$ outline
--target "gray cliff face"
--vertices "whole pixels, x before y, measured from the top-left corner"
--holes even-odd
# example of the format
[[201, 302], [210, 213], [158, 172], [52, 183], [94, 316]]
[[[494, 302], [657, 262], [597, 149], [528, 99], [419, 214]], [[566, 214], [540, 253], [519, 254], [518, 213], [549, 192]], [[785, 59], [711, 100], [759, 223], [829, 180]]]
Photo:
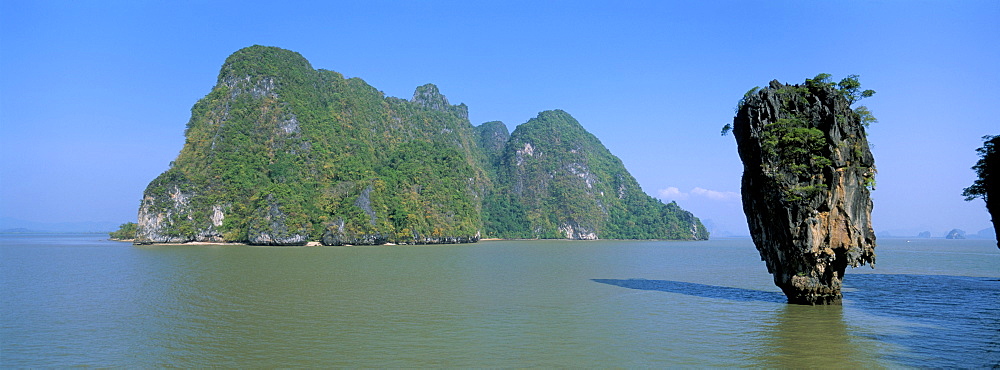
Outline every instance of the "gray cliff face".
[[[387, 243], [389, 239], [388, 236], [378, 232], [358, 233], [356, 232], [352, 233], [347, 230], [345, 223], [342, 219], [338, 219], [331, 226], [327, 228], [322, 237], [321, 242], [325, 245], [330, 246], [353, 245], [379, 245]], [[373, 189], [370, 185], [363, 189], [353, 205], [363, 211], [368, 219], [368, 223], [374, 228], [377, 224], [377, 216], [371, 206], [371, 201], [370, 197]]]
[[[195, 212], [191, 200], [199, 196], [182, 177], [168, 171], [152, 182], [145, 193], [138, 212], [138, 225], [134, 244], [169, 243], [202, 242], [222, 242], [223, 238], [219, 228], [225, 218], [224, 206], [216, 204], [205, 212]], [[204, 214], [205, 217], [194, 218], [194, 214]]]
[[[222, 187], [217, 183], [196, 183], [189, 180], [182, 170], [171, 168], [149, 184], [145, 192], [139, 211], [136, 244], [202, 242], [220, 242], [227, 241], [221, 230], [227, 211], [232, 207], [233, 199], [205, 201]], [[222, 97], [227, 103], [205, 115], [215, 132], [209, 145], [211, 153], [224, 144], [225, 136], [222, 132], [233, 118], [231, 107], [238, 104], [248, 105], [274, 103], [279, 97], [278, 90], [281, 80], [274, 76], [255, 76], [233, 72], [233, 65], [247, 62], [231, 57], [223, 67], [214, 90], [225, 91]], [[258, 205], [254, 213], [258, 217], [246, 236], [246, 243], [258, 245], [305, 245], [308, 233], [301, 230], [290, 231], [283, 223], [285, 218], [272, 197]], [[263, 136], [254, 139], [261, 142], [266, 139], [271, 150], [289, 152], [309, 152], [308, 143], [292, 147], [291, 143], [300, 139], [300, 131], [297, 116], [285, 105], [265, 110], [259, 116], [259, 129]], [[193, 113], [189, 128], [194, 121], [200, 118]], [[303, 58], [304, 67], [311, 68]], [[182, 151], [192, 150], [186, 146]]]
[[[507, 162], [506, 167], [514, 196], [530, 210], [527, 218], [532, 225], [532, 232], [537, 235], [546, 235], [550, 238], [563, 238], [573, 240], [595, 240], [599, 238], [598, 230], [609, 212], [600, 199], [611, 194], [600, 190], [608, 185], [595, 187], [597, 182], [590, 165], [592, 153], [607, 149], [588, 146], [589, 140], [598, 141], [589, 135], [575, 119], [561, 111], [547, 111], [539, 113], [539, 117], [519, 126], [509, 140], [506, 151], [502, 156]], [[561, 207], [555, 210], [553, 217], [544, 214], [547, 205], [573, 203], [573, 207]], [[545, 132], [545, 135], [533, 135], [532, 130]], [[568, 203], [562, 199], [572, 199]]]
[[253, 46], [235, 52], [225, 60], [212, 91], [193, 105], [185, 133], [185, 145], [171, 167], [147, 185], [139, 210], [135, 244], [201, 242], [239, 242], [258, 245], [302, 245], [318, 240], [329, 245], [403, 243], [440, 243], [473, 242], [479, 239], [481, 197], [488, 180], [478, 164], [479, 154], [465, 104], [451, 105], [432, 83], [417, 88], [411, 101], [388, 97], [360, 79], [347, 79], [335, 72], [315, 69], [298, 53], [273, 47]]
[[463, 119], [468, 120], [468, 107], [463, 103], [456, 105], [451, 105], [445, 96], [441, 94], [437, 86], [433, 84], [425, 84], [416, 89], [412, 98], [411, 102], [415, 103], [424, 108], [442, 112], [452, 113]]
[[733, 131], [744, 166], [742, 193], [744, 209], [754, 242], [776, 283], [788, 297], [790, 303], [809, 304], [840, 304], [841, 287], [846, 267], [875, 263], [875, 237], [870, 218], [872, 204], [868, 187], [873, 184], [874, 162], [860, 118], [850, 107], [850, 103], [832, 87], [787, 85], [772, 81], [769, 87], [747, 95], [734, 120]]
[[560, 224], [559, 231], [565, 235], [566, 239], [577, 240], [598, 240], [597, 234], [591, 229], [580, 225], [574, 220], [570, 220]]
[[306, 225], [298, 225], [294, 228], [289, 228], [288, 216], [282, 211], [280, 206], [274, 199], [273, 195], [267, 195], [266, 206], [258, 208], [248, 231], [248, 243], [255, 245], [267, 245], [280, 246], [303, 245], [307, 244], [309, 232]]
[[138, 244], [161, 243], [180, 243], [193, 241], [193, 237], [182, 235], [172, 234], [165, 232], [166, 228], [175, 222], [177, 217], [182, 217], [187, 211], [187, 199], [191, 196], [182, 192], [177, 186], [170, 191], [169, 199], [173, 200], [171, 206], [158, 210], [154, 208], [156, 203], [163, 203], [163, 200], [157, 201], [156, 197], [149, 194], [145, 195], [140, 207], [138, 217], [138, 224], [142, 226], [137, 230], [137, 236], [134, 243]]

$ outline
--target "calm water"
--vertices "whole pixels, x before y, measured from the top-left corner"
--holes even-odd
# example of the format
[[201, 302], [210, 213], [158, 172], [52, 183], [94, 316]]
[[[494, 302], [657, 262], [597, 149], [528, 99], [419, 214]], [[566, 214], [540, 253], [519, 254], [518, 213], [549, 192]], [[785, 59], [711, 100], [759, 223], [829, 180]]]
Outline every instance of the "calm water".
[[844, 307], [787, 306], [748, 238], [702, 242], [537, 241], [483, 242], [473, 245], [293, 248], [177, 246], [139, 247], [101, 240], [102, 235], [0, 235], [0, 365], [5, 367], [96, 366], [137, 367], [166, 366], [191, 367], [357, 366], [370, 367], [431, 366], [459, 367], [588, 366], [746, 366], [985, 367], [1000, 365], [1000, 253], [991, 240], [879, 240], [877, 269], [865, 267], [848, 271]]

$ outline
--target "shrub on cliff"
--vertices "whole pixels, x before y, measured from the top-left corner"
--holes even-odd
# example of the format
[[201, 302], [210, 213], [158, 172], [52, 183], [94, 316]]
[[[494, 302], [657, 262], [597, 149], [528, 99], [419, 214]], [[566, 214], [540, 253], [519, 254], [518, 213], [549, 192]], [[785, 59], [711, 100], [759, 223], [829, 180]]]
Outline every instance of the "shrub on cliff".
[[972, 168], [977, 173], [978, 179], [974, 181], [973, 185], [965, 188], [962, 195], [966, 197], [965, 200], [969, 201], [979, 198], [989, 200], [990, 195], [995, 193], [998, 185], [1000, 187], [1000, 180], [994, 178], [997, 171], [1000, 170], [1000, 153], [997, 152], [997, 146], [1000, 145], [1000, 135], [992, 136], [988, 135], [982, 137], [984, 145], [976, 150], [981, 157]]
[[[987, 208], [991, 215], [995, 230], [1000, 230], [1000, 178], [997, 177], [997, 171], [1000, 171], [1000, 153], [997, 152], [997, 147], [1000, 146], [1000, 135], [993, 136], [987, 135], [982, 138], [984, 141], [984, 145], [976, 150], [981, 157], [972, 168], [977, 173], [978, 179], [970, 186], [964, 189], [962, 194], [967, 202], [977, 198], [982, 198], [986, 203]], [[1000, 238], [998, 238], [998, 248], [1000, 248]]]

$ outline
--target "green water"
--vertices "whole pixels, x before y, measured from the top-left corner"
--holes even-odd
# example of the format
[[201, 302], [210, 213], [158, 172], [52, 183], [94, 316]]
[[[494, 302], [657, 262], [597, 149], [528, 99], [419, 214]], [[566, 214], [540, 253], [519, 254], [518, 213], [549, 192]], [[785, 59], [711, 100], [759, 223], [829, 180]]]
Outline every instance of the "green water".
[[0, 365], [7, 367], [67, 366], [292, 367], [608, 367], [718, 366], [785, 367], [817, 366], [990, 366], [1000, 364], [1000, 255], [991, 241], [879, 240], [878, 269], [860, 268], [848, 272], [844, 307], [787, 306], [748, 238], [694, 242], [592, 241], [501, 241], [462, 245], [418, 246], [268, 248], [239, 246], [136, 246], [100, 240], [100, 235], [4, 235], [0, 237]]

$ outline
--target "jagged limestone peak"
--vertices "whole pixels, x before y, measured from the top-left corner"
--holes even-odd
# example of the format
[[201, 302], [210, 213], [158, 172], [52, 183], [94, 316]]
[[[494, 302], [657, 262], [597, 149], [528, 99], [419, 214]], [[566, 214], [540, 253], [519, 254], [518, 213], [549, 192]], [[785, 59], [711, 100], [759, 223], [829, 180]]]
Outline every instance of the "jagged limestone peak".
[[644, 193], [619, 158], [615, 157], [602, 143], [567, 112], [560, 110], [543, 111], [514, 130], [500, 158], [502, 185], [509, 189], [512, 207], [525, 213], [524, 237], [582, 239], [612, 238], [675, 239], [708, 239], [707, 231], [697, 218], [673, 204], [664, 204]]
[[441, 93], [436, 85], [430, 83], [417, 87], [410, 102], [415, 103], [424, 108], [437, 111], [453, 113], [462, 119], [468, 119], [468, 108], [464, 103], [457, 105], [451, 105], [446, 97]]
[[412, 97], [411, 101], [425, 108], [441, 111], [447, 111], [451, 106], [451, 105], [445, 96], [441, 93], [436, 85], [428, 83], [424, 85], [417, 87]]

